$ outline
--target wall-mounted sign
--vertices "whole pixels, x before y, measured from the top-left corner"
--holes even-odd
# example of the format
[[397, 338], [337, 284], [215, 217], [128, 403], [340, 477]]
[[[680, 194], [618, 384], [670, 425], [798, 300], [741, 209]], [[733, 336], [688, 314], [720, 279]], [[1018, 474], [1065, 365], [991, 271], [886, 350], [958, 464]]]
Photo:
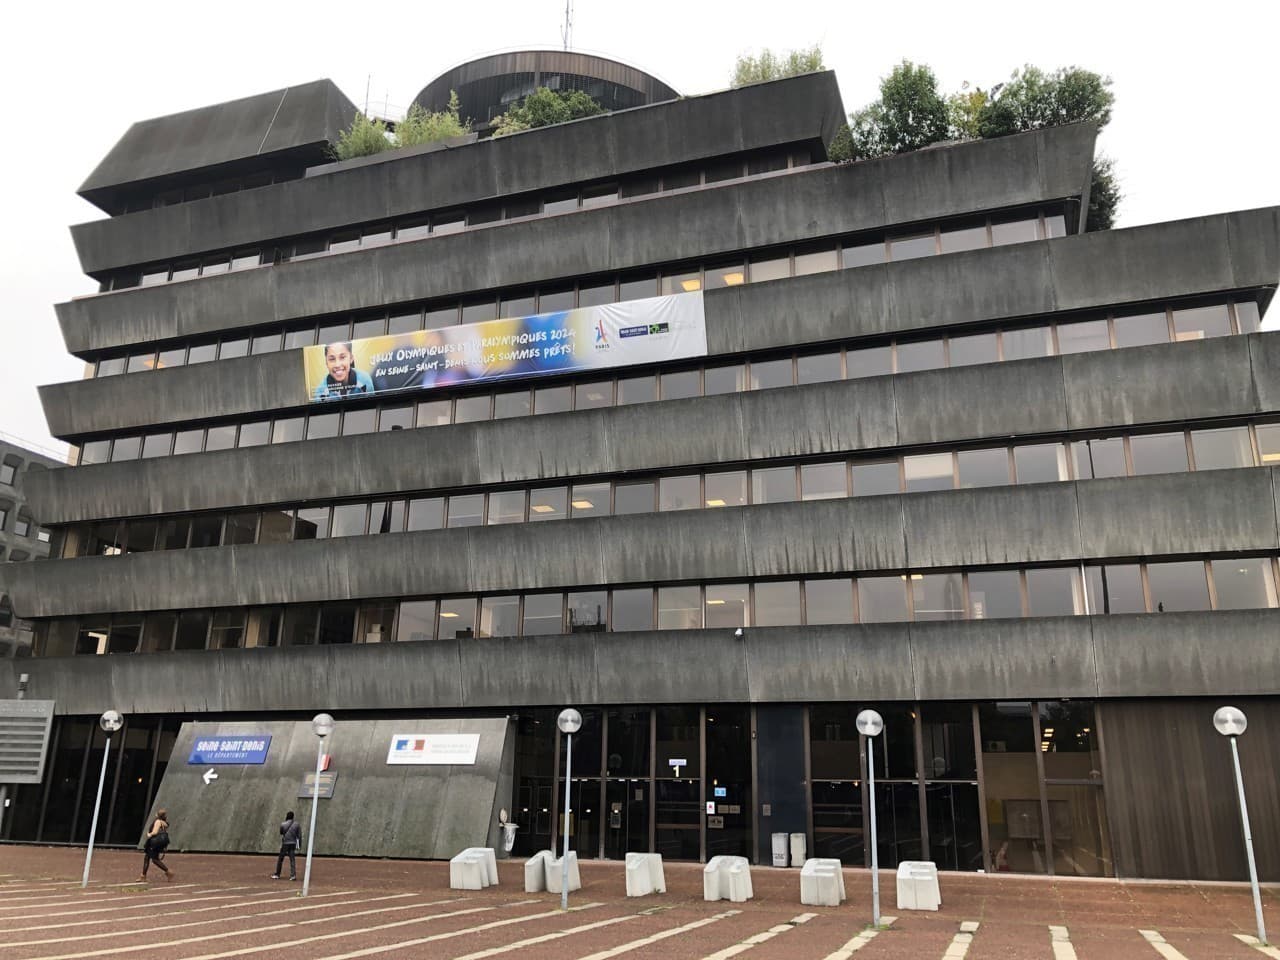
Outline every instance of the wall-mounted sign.
[[714, 815], [716, 812], [716, 805], [714, 801], [706, 801], [705, 806], [705, 810], [706, 814], [710, 815]]
[[714, 789], [714, 796], [717, 798], [727, 798], [727, 787], [716, 786]]
[[368, 395], [623, 366], [705, 356], [707, 349], [702, 293], [698, 291], [516, 318], [504, 318], [457, 326], [317, 345], [304, 348], [303, 359], [308, 399], [314, 402]]
[[261, 764], [265, 763], [272, 739], [271, 735], [253, 734], [236, 734], [223, 736], [197, 738], [187, 762], [190, 765], [231, 764]]
[[316, 789], [316, 775], [313, 771], [306, 774], [297, 794], [297, 798], [307, 798], [332, 799], [337, 777], [337, 772], [321, 772], [319, 779], [319, 790]]
[[386, 761], [388, 765], [473, 765], [476, 760], [480, 734], [416, 734], [410, 733], [393, 735]]
[[708, 829], [724, 829], [724, 816], [708, 816], [707, 821], [707, 825]]
[[683, 767], [688, 765], [688, 760], [685, 758], [672, 758], [668, 760], [668, 766], [674, 768]]

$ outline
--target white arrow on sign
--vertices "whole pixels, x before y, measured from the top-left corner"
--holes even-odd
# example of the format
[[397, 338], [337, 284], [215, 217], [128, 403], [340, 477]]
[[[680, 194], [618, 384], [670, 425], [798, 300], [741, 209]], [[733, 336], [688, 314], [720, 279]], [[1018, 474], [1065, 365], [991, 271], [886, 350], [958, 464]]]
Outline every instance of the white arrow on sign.
[[203, 780], [206, 786], [210, 784], [214, 780], [218, 779], [218, 775], [211, 767], [202, 777]]

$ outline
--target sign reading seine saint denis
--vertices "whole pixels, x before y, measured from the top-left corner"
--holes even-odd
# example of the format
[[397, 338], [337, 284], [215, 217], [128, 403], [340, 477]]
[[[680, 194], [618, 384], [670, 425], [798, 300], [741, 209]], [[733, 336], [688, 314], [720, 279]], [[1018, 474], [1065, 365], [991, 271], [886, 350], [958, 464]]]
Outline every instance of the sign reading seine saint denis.
[[196, 740], [187, 762], [190, 765], [231, 764], [261, 764], [265, 763], [271, 740], [271, 735], [249, 734], [237, 734], [214, 737], [203, 737]]
[[476, 762], [480, 734], [396, 734], [392, 739], [387, 758], [387, 764], [432, 765], [472, 765]]
[[504, 318], [457, 326], [305, 347], [303, 358], [308, 399], [322, 401], [357, 395], [375, 394], [641, 364], [707, 355], [707, 347], [702, 294], [698, 291], [516, 318]]

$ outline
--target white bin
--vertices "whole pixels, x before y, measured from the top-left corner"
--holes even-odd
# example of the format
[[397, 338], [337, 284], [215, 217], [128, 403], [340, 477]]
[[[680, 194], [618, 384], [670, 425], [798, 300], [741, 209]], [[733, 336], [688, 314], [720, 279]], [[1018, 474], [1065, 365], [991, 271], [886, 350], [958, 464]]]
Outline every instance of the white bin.
[[772, 862], [774, 867], [786, 867], [788, 864], [788, 833], [772, 833]]
[[790, 858], [792, 866], [801, 866], [805, 863], [806, 857], [806, 833], [790, 833]]

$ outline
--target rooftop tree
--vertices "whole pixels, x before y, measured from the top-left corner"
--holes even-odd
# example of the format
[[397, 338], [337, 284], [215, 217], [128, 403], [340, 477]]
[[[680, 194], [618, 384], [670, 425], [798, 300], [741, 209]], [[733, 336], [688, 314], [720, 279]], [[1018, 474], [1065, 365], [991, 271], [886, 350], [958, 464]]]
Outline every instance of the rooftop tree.
[[495, 137], [596, 115], [605, 112], [599, 103], [582, 91], [554, 91], [541, 86], [526, 97], [523, 102], [495, 119]]
[[743, 54], [738, 56], [730, 83], [734, 89], [745, 85], [784, 78], [825, 69], [821, 47], [815, 44], [811, 48], [788, 51], [784, 54], [776, 54], [768, 48], [763, 49], [758, 56]]

